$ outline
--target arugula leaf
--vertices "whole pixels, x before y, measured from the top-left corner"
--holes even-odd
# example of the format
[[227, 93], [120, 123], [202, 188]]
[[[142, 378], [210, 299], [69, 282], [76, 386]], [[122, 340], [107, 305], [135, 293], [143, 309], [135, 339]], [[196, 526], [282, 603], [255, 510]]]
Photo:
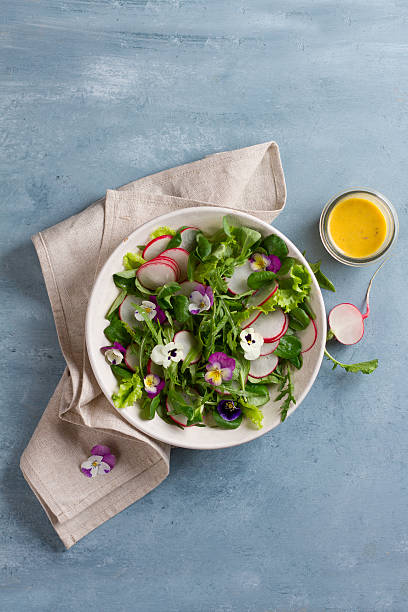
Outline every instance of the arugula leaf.
[[125, 328], [122, 322], [119, 317], [118, 311], [117, 310], [108, 317], [108, 319], [110, 322], [108, 326], [104, 330], [105, 335], [112, 344], [116, 341], [117, 342], [126, 347], [131, 341], [131, 336]]
[[123, 265], [126, 270], [136, 269], [140, 267], [141, 264], [145, 263], [145, 261], [140, 252], [136, 253], [137, 252], [127, 252], [123, 258]]
[[332, 282], [320, 271], [321, 261], [314, 263], [309, 263], [310, 266], [320, 287], [330, 291], [335, 292], [336, 290]]
[[151, 240], [158, 237], [165, 235], [169, 235], [174, 236], [176, 232], [170, 228], [166, 226], [161, 226], [151, 233]]
[[286, 372], [282, 372], [284, 379], [280, 384], [278, 388], [280, 392], [274, 401], [279, 401], [284, 399], [280, 409], [281, 417], [281, 422], [284, 422], [287, 416], [290, 406], [292, 402], [296, 405], [296, 401], [294, 395], [294, 386], [291, 377], [290, 371], [290, 367], [288, 364], [286, 367]]
[[281, 375], [276, 372], [273, 372], [267, 376], [260, 379], [256, 379], [250, 376], [248, 377], [248, 381], [255, 385], [262, 384], [278, 384], [282, 382], [283, 378]]
[[122, 409], [128, 406], [133, 406], [142, 395], [143, 384], [137, 370], [130, 378], [124, 378], [119, 386], [118, 392], [112, 395], [112, 399], [114, 404], [117, 408]]
[[187, 266], [187, 272], [188, 280], [191, 281], [197, 280], [195, 278], [195, 272], [197, 265], [199, 261], [197, 257], [196, 257], [194, 253], [190, 253]]
[[328, 359], [332, 361], [334, 365], [332, 369], [334, 369], [338, 366], [342, 367], [346, 371], [355, 373], [360, 372], [364, 374], [371, 374], [378, 366], [378, 359], [374, 359], [369, 361], [352, 364], [345, 364], [338, 361], [333, 356], [328, 353], [327, 349], [325, 349], [325, 354]]
[[191, 319], [191, 314], [189, 311], [189, 299], [184, 295], [175, 295], [173, 298], [173, 308], [175, 319], [180, 323], [184, 323], [190, 319]]
[[122, 289], [121, 291], [115, 299], [110, 308], [105, 318], [109, 320], [109, 318], [113, 313], [120, 305], [124, 299], [126, 297], [127, 293], [126, 289]]
[[275, 255], [281, 259], [285, 258], [288, 254], [288, 249], [286, 243], [278, 236], [274, 234], [268, 236], [262, 241], [261, 245], [266, 251], [268, 255]]
[[157, 295], [157, 302], [160, 307], [164, 310], [166, 310], [172, 307], [171, 297], [181, 289], [180, 285], [176, 282], [171, 282], [162, 286]]
[[247, 283], [248, 287], [255, 290], [262, 288], [266, 284], [272, 282], [276, 277], [276, 275], [273, 271], [257, 271], [253, 272], [248, 276]]

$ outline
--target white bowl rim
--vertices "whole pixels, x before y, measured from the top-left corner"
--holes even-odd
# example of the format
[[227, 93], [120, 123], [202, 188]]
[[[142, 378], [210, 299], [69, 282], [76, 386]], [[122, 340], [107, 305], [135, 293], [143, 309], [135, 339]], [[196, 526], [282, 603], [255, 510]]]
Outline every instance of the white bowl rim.
[[[98, 373], [98, 367], [94, 360], [92, 350], [93, 346], [90, 334], [90, 321], [93, 310], [93, 305], [98, 298], [99, 292], [99, 286], [103, 281], [105, 268], [108, 268], [110, 262], [122, 248], [123, 241], [116, 247], [111, 253], [98, 273], [89, 298], [85, 323], [85, 333], [87, 352], [94, 375], [103, 393], [115, 410], [137, 430], [154, 439], [172, 446], [196, 450], [214, 450], [241, 445], [256, 439], [276, 428], [279, 424], [257, 430], [251, 430], [251, 435], [246, 439], [224, 443], [215, 443], [211, 445], [200, 446], [194, 443], [186, 442], [182, 444], [173, 442], [170, 437], [154, 434], [148, 429], [151, 421], [147, 420], [144, 428], [144, 421], [136, 423], [130, 415], [115, 407], [111, 398], [104, 390], [104, 383]], [[134, 234], [139, 233], [144, 227], [153, 223], [157, 226], [161, 225], [163, 219], [168, 219], [170, 213], [193, 215], [200, 211], [209, 211], [237, 216], [249, 222], [260, 224], [268, 232], [277, 234], [289, 246], [295, 251], [298, 258], [310, 273], [317, 298], [323, 313], [323, 322], [322, 337], [326, 337], [327, 330], [326, 323], [326, 312], [323, 298], [320, 288], [306, 259], [295, 245], [281, 232], [270, 224], [246, 212], [231, 208], [215, 206], [189, 207], [168, 212], [147, 221], [139, 226], [125, 239], [130, 242]], [[323, 342], [317, 359], [309, 380], [305, 386], [296, 404], [291, 406], [287, 418], [299, 407], [309, 392], [316, 378], [321, 366], [324, 354], [325, 342]]]

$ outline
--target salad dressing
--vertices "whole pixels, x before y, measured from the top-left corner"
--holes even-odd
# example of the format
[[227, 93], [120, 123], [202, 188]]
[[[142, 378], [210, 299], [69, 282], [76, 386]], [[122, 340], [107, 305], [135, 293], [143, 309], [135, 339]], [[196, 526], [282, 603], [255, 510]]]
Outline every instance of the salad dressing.
[[383, 213], [378, 205], [367, 198], [353, 195], [341, 199], [334, 207], [328, 218], [328, 229], [331, 239], [339, 249], [346, 255], [353, 258], [366, 258], [378, 251], [385, 241], [387, 233], [387, 223]]

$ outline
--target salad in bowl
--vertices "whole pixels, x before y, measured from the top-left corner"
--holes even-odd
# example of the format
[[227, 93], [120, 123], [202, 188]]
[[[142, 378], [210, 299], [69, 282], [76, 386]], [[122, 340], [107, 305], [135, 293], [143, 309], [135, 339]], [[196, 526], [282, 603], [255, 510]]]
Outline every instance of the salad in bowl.
[[[202, 206], [188, 215], [173, 213], [141, 227], [115, 251], [98, 277], [90, 302], [87, 319], [87, 342], [91, 363], [99, 383], [112, 404], [136, 426], [157, 439], [177, 445], [195, 448], [214, 448], [233, 445], [254, 438], [285, 420], [303, 398], [317, 373], [322, 359], [326, 334], [324, 308], [320, 292], [312, 271], [303, 257], [283, 235], [264, 223], [244, 213]], [[104, 323], [94, 316], [94, 302], [101, 312], [103, 292], [98, 290], [98, 283], [108, 283], [117, 291], [111, 304], [105, 302]], [[183, 225], [177, 221], [188, 218], [194, 219], [194, 226]]]

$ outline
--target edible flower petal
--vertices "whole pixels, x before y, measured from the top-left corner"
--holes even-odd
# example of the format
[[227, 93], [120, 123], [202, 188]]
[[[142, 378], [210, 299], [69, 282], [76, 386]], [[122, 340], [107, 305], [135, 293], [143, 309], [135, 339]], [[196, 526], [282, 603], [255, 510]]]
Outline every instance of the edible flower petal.
[[113, 345], [109, 346], [101, 347], [101, 351], [104, 353], [106, 361], [111, 365], [121, 364], [123, 357], [126, 353], [126, 348], [119, 343], [114, 341]]
[[110, 347], [108, 347], [104, 352], [105, 360], [111, 365], [115, 365], [120, 364], [123, 360], [123, 356], [122, 352], [118, 349]]
[[181, 344], [176, 342], [171, 342], [165, 345], [158, 344], [154, 347], [151, 354], [151, 358], [153, 362], [166, 368], [173, 362], [177, 363], [185, 357], [183, 348]]
[[233, 421], [237, 419], [242, 413], [242, 409], [238, 406], [230, 399], [221, 400], [218, 404], [216, 408], [218, 413], [224, 420], [229, 421]]
[[247, 328], [242, 330], [240, 334], [240, 343], [241, 347], [244, 351], [244, 355], [245, 359], [250, 360], [255, 360], [260, 356], [260, 352], [263, 345], [264, 341], [263, 337], [259, 334], [252, 328]]
[[255, 271], [263, 271], [268, 269], [269, 263], [269, 258], [267, 255], [260, 253], [254, 253], [250, 258], [249, 260], [250, 264], [250, 268]]
[[160, 322], [158, 323], [162, 324], [165, 322], [167, 318], [165, 313], [158, 305], [157, 301], [157, 297], [154, 295], [150, 295], [149, 298], [150, 302], [151, 302], [155, 305], [156, 311], [156, 315], [154, 319], [154, 320]]
[[249, 260], [251, 269], [255, 271], [271, 271], [275, 273], [279, 271], [281, 267], [281, 262], [278, 256], [272, 255], [267, 255], [260, 253], [254, 253]]
[[195, 290], [191, 293], [190, 298], [189, 311], [193, 314], [198, 314], [204, 311], [208, 310], [212, 307], [214, 300], [213, 291], [211, 287], [200, 284], [197, 284]]
[[221, 385], [223, 381], [227, 381], [232, 379], [234, 368], [235, 370], [235, 360], [222, 352], [217, 352], [210, 355], [209, 362], [206, 367], [207, 371], [205, 375], [205, 381], [215, 386]]
[[[142, 300], [140, 307], [144, 312], [147, 317], [151, 320], [155, 318], [156, 316], [156, 312], [157, 308], [156, 304], [152, 301], [144, 300], [143, 302]], [[137, 310], [136, 309], [134, 315], [137, 321], [144, 321], [144, 318], [141, 313]]]
[[85, 461], [81, 465], [81, 472], [86, 476], [90, 478], [97, 476], [99, 474], [105, 474], [111, 471], [115, 465], [116, 461], [116, 457], [111, 452], [110, 447], [103, 445], [95, 445], [91, 450], [92, 455]]
[[146, 392], [151, 399], [157, 396], [165, 386], [165, 381], [158, 376], [154, 374], [148, 374], [144, 379], [144, 387]]
[[275, 255], [269, 255], [268, 257], [270, 261], [267, 270], [276, 273], [280, 270], [281, 266], [281, 261], [279, 257]]

